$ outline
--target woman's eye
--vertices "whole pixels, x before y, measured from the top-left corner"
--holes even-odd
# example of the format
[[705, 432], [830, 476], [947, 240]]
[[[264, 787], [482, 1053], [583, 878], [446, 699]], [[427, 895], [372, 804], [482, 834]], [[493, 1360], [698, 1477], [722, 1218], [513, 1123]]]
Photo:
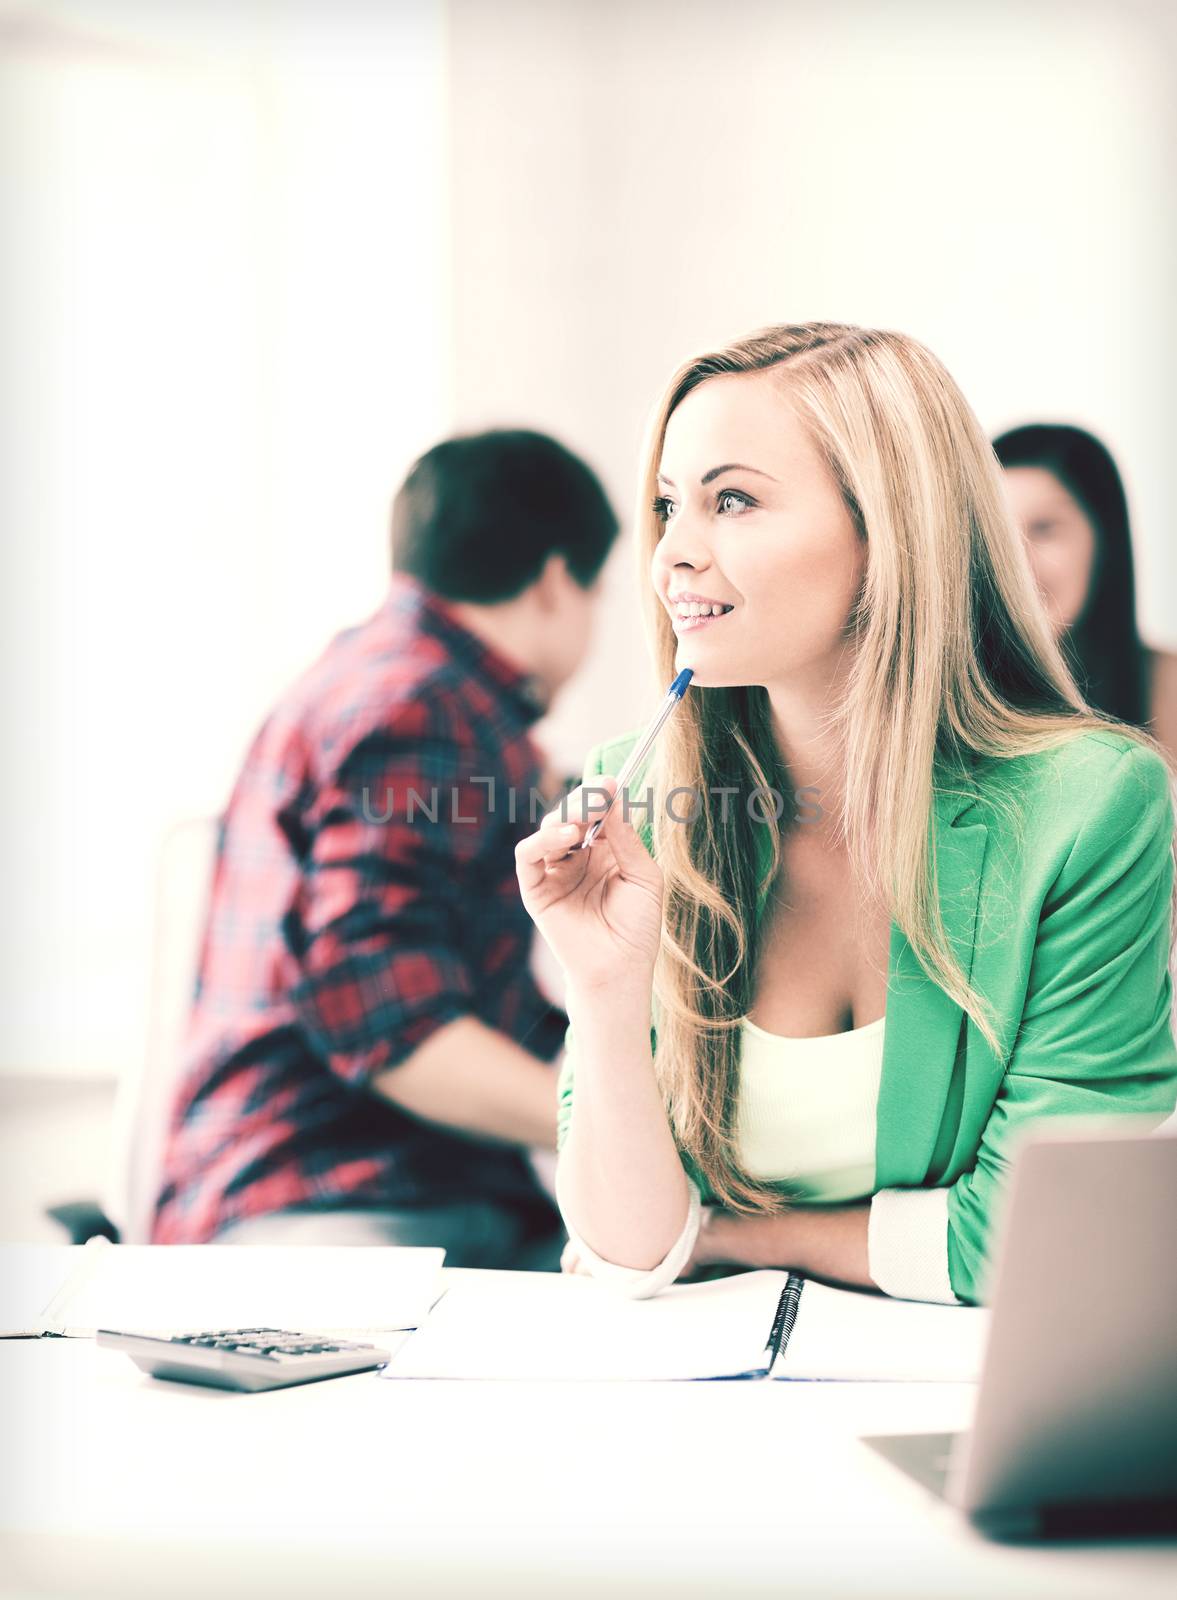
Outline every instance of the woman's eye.
[[662, 522], [668, 521], [673, 513], [673, 503], [667, 496], [657, 496], [652, 502], [652, 509], [656, 519]]
[[722, 514], [738, 514], [754, 506], [754, 501], [748, 496], [739, 491], [729, 489], [718, 492], [717, 501], [717, 510]]

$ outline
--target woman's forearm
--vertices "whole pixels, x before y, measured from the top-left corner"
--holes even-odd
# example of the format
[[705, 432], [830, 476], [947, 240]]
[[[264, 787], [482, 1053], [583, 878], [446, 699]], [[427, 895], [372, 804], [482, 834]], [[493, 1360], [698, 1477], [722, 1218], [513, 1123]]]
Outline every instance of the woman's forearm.
[[559, 1163], [558, 1188], [566, 1220], [589, 1248], [606, 1261], [646, 1271], [660, 1263], [681, 1234], [689, 1211], [687, 1183], [656, 1080], [650, 1040], [650, 983], [636, 981], [630, 986], [585, 994], [569, 993], [566, 1002], [577, 1040], [577, 1069], [571, 1120]]
[[876, 1287], [869, 1271], [868, 1241], [869, 1203], [846, 1206], [813, 1208], [799, 1207], [774, 1216], [743, 1216], [721, 1211], [712, 1212], [708, 1225], [702, 1230], [694, 1257], [696, 1265], [728, 1263], [754, 1267], [788, 1268], [835, 1283], [859, 1287]]

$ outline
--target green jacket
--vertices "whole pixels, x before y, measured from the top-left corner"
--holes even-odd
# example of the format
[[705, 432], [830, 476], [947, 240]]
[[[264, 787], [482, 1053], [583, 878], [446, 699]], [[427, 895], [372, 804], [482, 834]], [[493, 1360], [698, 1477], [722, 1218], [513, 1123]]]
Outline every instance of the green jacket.
[[[1173, 878], [1173, 803], [1166, 769], [1156, 754], [1111, 730], [1085, 733], [1050, 751], [1008, 760], [978, 759], [969, 779], [935, 793], [932, 823], [945, 928], [966, 975], [988, 1004], [1002, 1048], [996, 1057], [970, 1018], [923, 972], [898, 926], [891, 927], [883, 1066], [877, 1110], [876, 1188], [948, 1187], [948, 1266], [953, 1292], [962, 1300], [983, 1300], [989, 1252], [1011, 1155], [1026, 1126], [1043, 1117], [1129, 1113], [1163, 1119], [1177, 1099], [1177, 1052], [1171, 1027], [1170, 906]], [[633, 736], [597, 748], [586, 763], [586, 779], [620, 770]], [[560, 1079], [560, 1143], [566, 1134], [573, 1096], [573, 1054], [570, 1049]], [[687, 1169], [708, 1199], [706, 1187], [688, 1162]]]

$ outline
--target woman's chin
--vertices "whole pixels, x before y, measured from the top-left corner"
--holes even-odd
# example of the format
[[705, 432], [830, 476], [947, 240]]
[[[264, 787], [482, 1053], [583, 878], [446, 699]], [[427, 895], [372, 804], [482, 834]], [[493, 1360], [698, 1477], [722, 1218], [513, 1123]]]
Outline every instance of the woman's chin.
[[695, 629], [690, 629], [676, 638], [675, 671], [692, 670], [692, 686], [700, 688], [731, 688], [747, 686], [753, 680], [746, 675], [748, 663], [738, 658], [745, 653], [731, 647], [734, 641], [725, 641], [721, 634], [727, 622], [719, 620]]
[[688, 668], [692, 671], [691, 688], [727, 688], [743, 686], [743, 680], [726, 673], [716, 665], [699, 659], [691, 652], [680, 649], [676, 656], [676, 673]]

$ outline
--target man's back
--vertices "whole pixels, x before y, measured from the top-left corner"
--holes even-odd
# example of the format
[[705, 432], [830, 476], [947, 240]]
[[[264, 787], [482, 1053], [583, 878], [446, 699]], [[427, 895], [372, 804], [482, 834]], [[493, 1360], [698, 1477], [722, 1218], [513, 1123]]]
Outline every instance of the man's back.
[[401, 1062], [444, 1024], [470, 1014], [546, 1059], [557, 1049], [564, 1020], [541, 999], [527, 972], [531, 928], [514, 886], [513, 847], [530, 830], [538, 761], [527, 730], [541, 709], [520, 673], [459, 625], [447, 607], [407, 578], [396, 578], [385, 604], [364, 624], [339, 636], [273, 712], [254, 742], [223, 820], [194, 1010], [154, 1231], [157, 1242], [202, 1242], [233, 1222], [293, 1208], [370, 1209], [432, 1205], [457, 1195], [482, 1197], [524, 1210], [547, 1211], [520, 1149], [469, 1137], [412, 1117], [369, 1089], [370, 1080]]

